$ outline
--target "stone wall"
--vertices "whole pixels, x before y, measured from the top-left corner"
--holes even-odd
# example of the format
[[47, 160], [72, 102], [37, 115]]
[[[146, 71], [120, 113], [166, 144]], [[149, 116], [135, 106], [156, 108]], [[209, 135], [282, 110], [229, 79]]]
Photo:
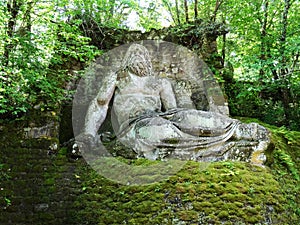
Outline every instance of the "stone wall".
[[73, 224], [71, 215], [75, 213], [76, 209], [74, 209], [73, 204], [81, 188], [79, 183], [75, 176], [75, 170], [81, 164], [68, 161], [66, 157], [62, 155], [54, 156], [49, 154], [48, 149], [24, 148], [19, 147], [11, 148], [1, 148], [1, 163], [5, 163], [1, 171], [10, 177], [0, 177], [0, 224], [11, 225], [50, 225]]
[[38, 225], [53, 224], [72, 224], [71, 222], [65, 221], [70, 219], [69, 213], [73, 210], [70, 206], [74, 200], [75, 193], [71, 193], [77, 185], [80, 185], [74, 175], [74, 171], [78, 165], [69, 161], [63, 149], [59, 151], [58, 133], [59, 119], [54, 112], [39, 112], [33, 110], [27, 118], [22, 120], [9, 122], [0, 126], [0, 224], [22, 225], [33, 224]]
[[181, 26], [177, 26], [160, 29], [152, 29], [148, 32], [134, 31], [130, 31], [123, 29], [110, 28], [96, 24], [92, 21], [85, 21], [81, 28], [86, 35], [92, 39], [91, 43], [99, 48], [99, 49], [108, 50], [118, 46], [136, 41], [149, 40], [163, 40], [184, 46], [196, 52], [204, 61], [214, 63], [218, 68], [220, 65], [220, 58], [214, 58], [217, 54], [217, 45], [216, 41], [218, 37], [228, 32], [227, 28], [223, 23], [211, 22], [205, 22], [201, 20], [197, 20]]

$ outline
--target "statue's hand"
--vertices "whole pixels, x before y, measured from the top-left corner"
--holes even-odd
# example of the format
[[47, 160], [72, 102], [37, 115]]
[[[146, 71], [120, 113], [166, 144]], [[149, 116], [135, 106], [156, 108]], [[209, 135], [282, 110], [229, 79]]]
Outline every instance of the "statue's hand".
[[78, 146], [80, 151], [87, 151], [92, 149], [96, 147], [96, 144], [95, 137], [90, 134], [86, 133], [82, 133], [75, 137], [75, 141]]

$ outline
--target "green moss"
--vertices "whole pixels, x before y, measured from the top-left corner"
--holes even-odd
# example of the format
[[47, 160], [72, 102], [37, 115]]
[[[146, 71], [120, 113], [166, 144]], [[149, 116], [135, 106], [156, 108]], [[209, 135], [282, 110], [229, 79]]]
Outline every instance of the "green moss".
[[48, 221], [55, 220], [55, 215], [54, 215], [50, 213], [40, 213], [39, 215], [39, 219], [42, 221]]
[[65, 147], [61, 148], [60, 148], [58, 152], [58, 156], [66, 156], [68, 152], [68, 149]]
[[[120, 212], [120, 216], [101, 220], [105, 217], [110, 217], [111, 213], [106, 213], [98, 216], [98, 221], [105, 221], [111, 224], [116, 224], [121, 223], [125, 220], [130, 224], [136, 224], [143, 223], [150, 224], [150, 220], [155, 217], [159, 224], [167, 224], [174, 219], [196, 223], [199, 219], [199, 213], [203, 213], [205, 220], [212, 220], [218, 223], [225, 219], [234, 221], [239, 218], [246, 222], [253, 221], [261, 221], [264, 211], [260, 208], [254, 206], [264, 204], [272, 198], [283, 202], [285, 198], [277, 198], [282, 194], [278, 188], [278, 183], [269, 175], [267, 170], [259, 168], [255, 169], [251, 166], [244, 163], [233, 163], [234, 167], [228, 168], [228, 164], [224, 163], [212, 163], [207, 169], [207, 171], [200, 171], [198, 163], [194, 162], [188, 162], [186, 166], [175, 176], [171, 177], [168, 181], [145, 186], [121, 186], [94, 174], [94, 178], [102, 182], [89, 188], [87, 193], [81, 196], [81, 202], [85, 204], [83, 212], [85, 216], [87, 209], [94, 211], [105, 210], [116, 212]], [[274, 192], [278, 194], [269, 198], [264, 195]], [[261, 180], [264, 180], [264, 185], [269, 188], [264, 189], [260, 188], [261, 184]], [[198, 174], [194, 179], [190, 179], [190, 174]], [[251, 190], [255, 190], [250, 194], [245, 190]], [[236, 172], [229, 176], [230, 171]], [[251, 220], [246, 216], [251, 215]], [[165, 218], [168, 222], [163, 222]]]
[[192, 221], [197, 219], [198, 215], [198, 213], [196, 211], [192, 210], [182, 210], [184, 211], [180, 211], [178, 214], [179, 218], [184, 221]]
[[[269, 127], [272, 131], [273, 146], [268, 151], [268, 167], [264, 168], [241, 162], [217, 162], [204, 165], [196, 162], [187, 162], [183, 168], [167, 180], [157, 183], [141, 186], [126, 186], [115, 183], [99, 175], [88, 167], [80, 168], [76, 173], [84, 179], [82, 185], [86, 190], [77, 198], [78, 214], [73, 216], [79, 219], [77, 224], [178, 224], [184, 221], [188, 224], [262, 224], [271, 219], [274, 224], [296, 224], [300, 223], [299, 197], [299, 183], [297, 179], [299, 172], [299, 166], [296, 160], [299, 155], [300, 138], [299, 133], [286, 131], [281, 128]], [[141, 166], [145, 169], [150, 165], [155, 165], [157, 162], [144, 159], [132, 160], [119, 159], [129, 165]], [[145, 176], [141, 170], [142, 179], [151, 181], [158, 177], [152, 176]], [[281, 157], [277, 155], [279, 149], [290, 157]]]
[[222, 211], [218, 214], [218, 218], [222, 219], [230, 217], [229, 216], [229, 215], [228, 211]]
[[53, 185], [55, 184], [55, 179], [53, 178], [49, 178], [44, 181], [44, 185], [50, 185], [48, 186]]

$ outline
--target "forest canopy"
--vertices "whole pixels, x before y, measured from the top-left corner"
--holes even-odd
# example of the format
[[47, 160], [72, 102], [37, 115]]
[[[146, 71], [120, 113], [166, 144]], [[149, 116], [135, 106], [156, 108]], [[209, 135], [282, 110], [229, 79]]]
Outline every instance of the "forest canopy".
[[299, 1], [293, 0], [256, 0], [252, 1], [214, 0], [159, 0], [155, 1], [121, 0], [6, 0], [0, 2], [0, 119], [22, 117], [33, 108], [43, 111], [52, 110], [59, 107], [59, 103], [72, 97], [65, 85], [74, 78], [74, 73], [80, 74], [80, 70], [64, 68], [64, 64], [69, 61], [78, 61], [86, 65], [104, 51], [91, 44], [91, 39], [85, 35], [84, 24], [92, 23], [95, 29], [108, 28], [148, 31], [152, 29], [160, 29], [166, 26], [177, 26], [185, 28], [195, 21], [202, 21], [223, 23], [228, 29], [228, 33], [218, 37], [218, 54], [222, 61], [223, 67], [216, 74], [228, 98], [231, 114], [235, 116], [255, 117], [268, 123], [300, 130], [299, 118], [300, 86], [299, 55], [300, 47], [300, 28]]

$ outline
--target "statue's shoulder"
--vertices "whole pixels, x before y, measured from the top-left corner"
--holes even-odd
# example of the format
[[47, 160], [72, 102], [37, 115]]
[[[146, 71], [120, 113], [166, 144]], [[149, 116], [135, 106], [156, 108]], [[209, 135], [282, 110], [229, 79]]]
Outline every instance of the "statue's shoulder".
[[172, 84], [173, 90], [179, 107], [193, 107], [199, 110], [218, 112], [224, 114], [228, 114], [229, 110], [221, 89], [215, 80], [214, 75], [203, 60], [196, 54], [187, 48], [169, 42], [159, 41], [155, 42], [151, 41], [146, 41], [142, 43], [148, 50], [152, 63], [152, 71], [153, 75], [159, 78], [166, 79]]

